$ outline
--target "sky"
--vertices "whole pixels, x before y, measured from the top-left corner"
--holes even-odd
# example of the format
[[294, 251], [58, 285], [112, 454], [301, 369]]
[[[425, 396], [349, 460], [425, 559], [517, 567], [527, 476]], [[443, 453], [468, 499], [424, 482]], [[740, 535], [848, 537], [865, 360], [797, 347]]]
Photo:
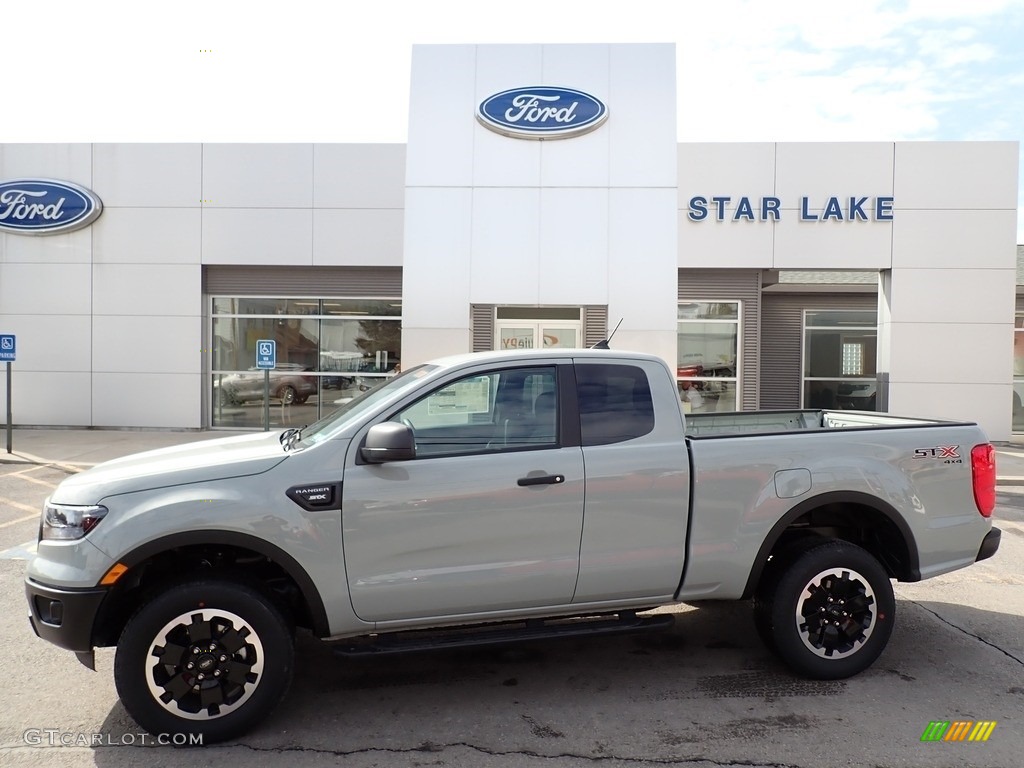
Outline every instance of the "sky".
[[[679, 141], [809, 141], [1022, 140], [1024, 133], [1024, 0], [861, 0], [841, 3], [824, 0], [628, 0], [518, 0], [501, 4], [477, 0], [181, 0], [159, 3], [119, 0], [13, 0], [0, 11], [0, 142], [108, 141], [243, 142], [405, 142], [407, 133], [411, 51], [414, 44], [479, 43], [676, 43]], [[1024, 163], [1019, 178], [1018, 243], [1024, 243]]]

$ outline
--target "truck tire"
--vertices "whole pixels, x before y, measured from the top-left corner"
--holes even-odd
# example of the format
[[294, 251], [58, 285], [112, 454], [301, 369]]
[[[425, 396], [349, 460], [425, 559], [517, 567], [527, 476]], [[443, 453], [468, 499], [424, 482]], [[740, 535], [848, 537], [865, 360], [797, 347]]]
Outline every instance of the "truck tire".
[[773, 552], [770, 560], [766, 563], [753, 596], [753, 619], [756, 632], [768, 650], [777, 653], [776, 642], [773, 627], [773, 613], [775, 596], [780, 580], [795, 560], [806, 551], [826, 540], [816, 535], [804, 535], [789, 541]]
[[255, 586], [237, 582], [203, 579], [175, 586], [143, 604], [127, 623], [117, 647], [114, 666], [115, 686], [125, 708], [141, 727], [153, 734], [200, 734], [204, 745], [238, 736], [266, 717], [284, 696], [290, 684], [294, 665], [293, 629], [277, 606]]
[[795, 557], [778, 579], [771, 602], [769, 633], [774, 642], [774, 650], [792, 670], [811, 679], [841, 679], [857, 674], [871, 665], [882, 652], [890, 637], [895, 617], [895, 601], [889, 577], [878, 561], [864, 549], [848, 542], [835, 540], [812, 547]]
[[753, 599], [753, 619], [756, 632], [766, 648], [774, 653], [777, 652], [772, 620], [774, 592], [777, 585], [777, 579], [774, 573], [766, 573], [758, 587]]

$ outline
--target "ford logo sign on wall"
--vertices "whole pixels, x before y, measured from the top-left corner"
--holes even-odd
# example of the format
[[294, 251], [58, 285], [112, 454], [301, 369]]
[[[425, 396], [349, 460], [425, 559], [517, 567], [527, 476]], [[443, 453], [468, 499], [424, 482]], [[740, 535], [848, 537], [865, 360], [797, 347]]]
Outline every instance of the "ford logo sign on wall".
[[592, 95], [574, 89], [545, 86], [537, 86], [511, 89], [490, 96], [479, 105], [476, 118], [487, 128], [503, 135], [515, 138], [540, 140], [570, 138], [584, 134], [597, 128], [608, 118], [608, 110], [604, 103]]
[[41, 179], [19, 179], [0, 182], [0, 231], [31, 235], [49, 235], [73, 231], [91, 224], [102, 213], [102, 203], [94, 193], [71, 182]]

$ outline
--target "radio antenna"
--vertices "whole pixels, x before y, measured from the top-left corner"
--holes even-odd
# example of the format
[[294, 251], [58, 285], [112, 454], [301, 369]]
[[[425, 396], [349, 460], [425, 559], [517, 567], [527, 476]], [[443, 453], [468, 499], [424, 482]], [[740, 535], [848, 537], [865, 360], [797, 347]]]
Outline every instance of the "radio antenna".
[[620, 319], [608, 337], [598, 342], [591, 347], [593, 349], [610, 349], [610, 341], [614, 336], [623, 321], [624, 317]]

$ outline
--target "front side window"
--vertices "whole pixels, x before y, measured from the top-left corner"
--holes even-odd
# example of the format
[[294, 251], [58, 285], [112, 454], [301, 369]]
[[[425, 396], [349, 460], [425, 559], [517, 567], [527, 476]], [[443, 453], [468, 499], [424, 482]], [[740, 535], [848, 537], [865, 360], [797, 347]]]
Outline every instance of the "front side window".
[[684, 410], [688, 412], [717, 411], [735, 411], [737, 406], [740, 312], [740, 303], [735, 301], [696, 301], [680, 303], [678, 307], [677, 352], [677, 385]]
[[390, 421], [399, 421], [412, 428], [415, 437], [417, 458], [485, 453], [497, 451], [550, 448], [558, 446], [558, 394], [556, 369], [552, 366], [508, 369], [471, 375], [443, 385], [391, 417]]
[[807, 310], [804, 314], [803, 407], [816, 408], [864, 410], [873, 411], [877, 409], [876, 378], [877, 323], [876, 313], [872, 310]]

